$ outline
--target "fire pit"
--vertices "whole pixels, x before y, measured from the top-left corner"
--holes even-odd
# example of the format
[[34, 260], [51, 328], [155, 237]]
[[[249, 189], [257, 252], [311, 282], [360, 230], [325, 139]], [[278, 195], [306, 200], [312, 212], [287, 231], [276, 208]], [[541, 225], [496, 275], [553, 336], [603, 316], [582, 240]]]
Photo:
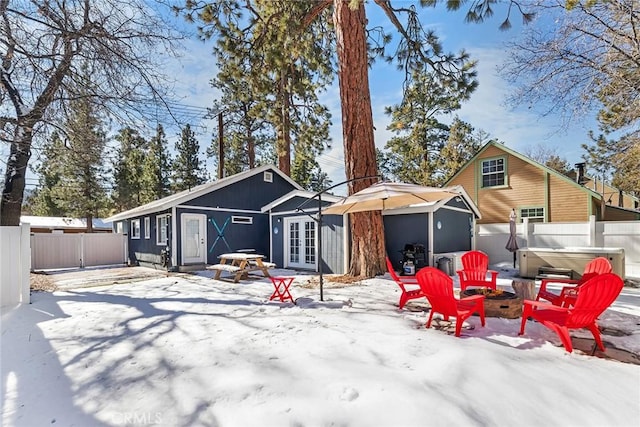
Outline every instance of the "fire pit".
[[513, 319], [521, 317], [523, 300], [517, 297], [515, 293], [501, 290], [502, 289], [495, 290], [483, 288], [475, 288], [471, 289], [467, 289], [460, 294], [462, 298], [475, 295], [484, 295], [485, 297], [484, 302], [485, 316], [490, 317], [497, 317]]

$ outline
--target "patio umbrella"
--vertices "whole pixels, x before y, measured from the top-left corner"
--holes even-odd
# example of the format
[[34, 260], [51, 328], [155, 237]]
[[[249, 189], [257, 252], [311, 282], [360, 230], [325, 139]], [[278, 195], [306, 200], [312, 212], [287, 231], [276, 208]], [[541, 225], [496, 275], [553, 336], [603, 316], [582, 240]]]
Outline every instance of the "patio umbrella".
[[516, 254], [518, 247], [516, 237], [516, 221], [517, 215], [514, 208], [510, 215], [509, 228], [510, 226], [510, 234], [507, 243], [505, 247], [508, 250], [513, 253], [513, 267], [516, 268]]
[[413, 184], [382, 182], [374, 184], [339, 201], [322, 210], [322, 214], [341, 214], [359, 212], [391, 209], [429, 202], [433, 202], [449, 198], [460, 195], [460, 192], [454, 190], [449, 188], [439, 188], [422, 186]]

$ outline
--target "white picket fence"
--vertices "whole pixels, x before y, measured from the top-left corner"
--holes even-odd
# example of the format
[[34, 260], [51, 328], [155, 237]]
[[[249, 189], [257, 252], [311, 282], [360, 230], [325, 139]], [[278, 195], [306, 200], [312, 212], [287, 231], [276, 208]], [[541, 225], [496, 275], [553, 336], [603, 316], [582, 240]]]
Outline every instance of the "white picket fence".
[[31, 256], [29, 239], [30, 229], [29, 225], [25, 225], [14, 227], [0, 227], [0, 307], [11, 306], [30, 303], [30, 274]]
[[[595, 217], [591, 217], [591, 221], [584, 223], [529, 223], [526, 218], [523, 223], [517, 224], [517, 241], [519, 248], [538, 247], [582, 247], [605, 248], [623, 248], [625, 253], [625, 277], [640, 278], [640, 221], [600, 222], [595, 221]], [[505, 249], [509, 234], [509, 223], [499, 223], [497, 224], [484, 224], [476, 226], [476, 248], [488, 254], [492, 263], [513, 261], [513, 254]]]

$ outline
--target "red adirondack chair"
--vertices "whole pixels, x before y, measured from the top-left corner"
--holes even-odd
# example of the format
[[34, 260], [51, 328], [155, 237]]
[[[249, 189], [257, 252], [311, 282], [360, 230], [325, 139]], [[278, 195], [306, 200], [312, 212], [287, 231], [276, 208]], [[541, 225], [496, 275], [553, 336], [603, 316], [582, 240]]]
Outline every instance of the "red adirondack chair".
[[456, 321], [455, 330], [455, 336], [460, 336], [461, 327], [464, 321], [475, 313], [479, 314], [482, 326], [485, 326], [484, 295], [476, 295], [460, 299], [455, 298], [453, 290], [453, 281], [451, 277], [438, 269], [433, 267], [425, 267], [420, 270], [416, 276], [423, 293], [429, 301], [431, 308], [426, 327], [430, 327], [434, 313], [437, 312], [443, 315], [446, 321], [450, 317], [455, 317]]
[[[470, 286], [476, 286], [496, 289], [497, 285], [497, 278], [498, 272], [493, 270], [488, 269], [489, 258], [483, 251], [468, 251], [461, 258], [463, 269], [456, 271], [459, 277], [461, 291], [463, 291]], [[486, 276], [490, 273], [490, 277]]]
[[[574, 302], [580, 287], [590, 279], [597, 275], [612, 272], [612, 266], [608, 259], [604, 257], [597, 257], [586, 264], [582, 277], [577, 280], [558, 278], [542, 278], [540, 288], [535, 301], [542, 299], [549, 301], [553, 304], [559, 306], [565, 306], [570, 305]], [[567, 286], [563, 287], [560, 294], [556, 294], [546, 289], [548, 283], [560, 283], [571, 284], [574, 286]]]
[[399, 307], [401, 310], [409, 300], [424, 297], [415, 276], [399, 276], [394, 269], [392, 263], [387, 256], [386, 260], [388, 271], [394, 281], [397, 283], [401, 290], [401, 294], [399, 302]]
[[600, 350], [605, 351], [596, 320], [616, 299], [624, 286], [623, 279], [612, 273], [605, 273], [593, 277], [580, 286], [575, 303], [572, 307], [562, 307], [544, 302], [525, 300], [524, 304], [520, 331], [519, 335], [523, 335], [528, 316], [554, 331], [560, 338], [565, 348], [570, 353], [573, 349], [571, 339], [569, 335], [569, 329], [575, 329], [586, 328], [591, 331]]

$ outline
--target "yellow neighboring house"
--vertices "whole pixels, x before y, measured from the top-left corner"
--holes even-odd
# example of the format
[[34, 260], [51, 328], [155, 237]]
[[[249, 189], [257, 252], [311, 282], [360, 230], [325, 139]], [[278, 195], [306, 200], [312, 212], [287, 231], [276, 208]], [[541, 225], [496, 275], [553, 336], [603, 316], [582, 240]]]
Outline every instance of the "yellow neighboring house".
[[501, 144], [492, 141], [487, 144], [445, 184], [445, 186], [462, 185], [480, 211], [482, 216], [478, 223], [501, 223], [508, 222], [511, 209], [515, 208], [519, 222], [526, 217], [531, 222], [587, 222], [591, 215], [595, 215], [597, 221], [615, 221], [640, 220], [639, 199], [629, 194], [623, 193], [612, 187], [584, 176], [582, 167], [575, 175], [576, 179], [565, 176]]

